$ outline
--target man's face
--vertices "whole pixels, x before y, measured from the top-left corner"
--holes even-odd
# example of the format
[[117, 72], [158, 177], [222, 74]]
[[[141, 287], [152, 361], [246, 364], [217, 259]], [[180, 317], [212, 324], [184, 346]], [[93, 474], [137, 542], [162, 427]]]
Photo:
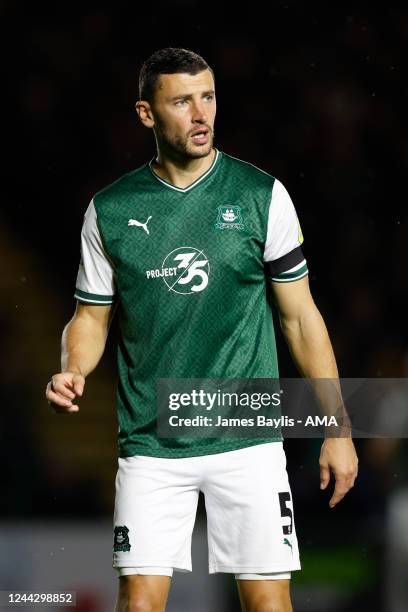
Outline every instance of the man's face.
[[178, 153], [187, 158], [199, 158], [207, 156], [211, 151], [213, 146], [216, 105], [213, 75], [211, 71], [207, 69], [195, 75], [185, 73], [160, 75], [151, 108], [153, 114], [155, 135], [160, 146]]

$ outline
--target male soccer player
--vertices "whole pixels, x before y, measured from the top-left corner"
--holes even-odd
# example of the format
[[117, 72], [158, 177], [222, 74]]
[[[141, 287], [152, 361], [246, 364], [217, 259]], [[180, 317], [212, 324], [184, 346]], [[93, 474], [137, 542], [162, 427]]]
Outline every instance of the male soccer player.
[[[278, 378], [278, 371], [272, 317], [266, 294], [266, 283], [271, 283], [283, 331], [301, 374], [311, 378], [338, 378], [336, 364], [326, 327], [310, 295], [306, 264], [300, 246], [303, 240], [294, 206], [284, 186], [274, 177], [213, 147], [216, 103], [213, 71], [201, 57], [189, 50], [169, 48], [157, 51], [144, 63], [140, 75], [140, 98], [135, 108], [143, 125], [154, 131], [158, 157], [95, 194], [87, 210], [82, 231], [82, 253], [75, 295], [78, 302], [76, 312], [64, 331], [62, 341], [62, 372], [53, 376], [45, 395], [58, 412], [78, 412], [76, 398], [82, 396], [86, 377], [97, 365], [104, 349], [114, 303], [118, 303], [120, 334], [118, 350], [119, 382], [118, 390], [119, 452], [114, 521], [114, 566], [121, 577], [117, 610], [164, 611], [173, 570], [191, 571], [191, 537], [200, 489], [204, 493], [207, 515], [210, 572], [235, 573], [243, 611], [291, 611], [289, 584], [291, 572], [300, 568], [291, 496], [281, 438], [159, 438], [156, 427], [156, 379], [161, 378]], [[357, 472], [357, 459], [351, 438], [326, 438], [320, 454], [321, 489], [328, 487], [331, 469], [337, 482], [329, 505], [336, 505], [353, 485]]]

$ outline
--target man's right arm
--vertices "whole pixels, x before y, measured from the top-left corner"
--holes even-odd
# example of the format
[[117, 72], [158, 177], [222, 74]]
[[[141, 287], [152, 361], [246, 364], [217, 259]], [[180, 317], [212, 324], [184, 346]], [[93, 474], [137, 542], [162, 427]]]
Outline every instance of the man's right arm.
[[82, 397], [86, 376], [95, 369], [102, 356], [105, 346], [110, 323], [113, 313], [113, 304], [103, 305], [87, 305], [78, 303], [74, 316], [64, 329], [62, 337], [61, 356], [61, 372], [54, 375], [47, 386], [46, 393], [47, 400], [53, 405], [57, 412], [78, 412], [79, 408], [74, 402], [77, 396]]

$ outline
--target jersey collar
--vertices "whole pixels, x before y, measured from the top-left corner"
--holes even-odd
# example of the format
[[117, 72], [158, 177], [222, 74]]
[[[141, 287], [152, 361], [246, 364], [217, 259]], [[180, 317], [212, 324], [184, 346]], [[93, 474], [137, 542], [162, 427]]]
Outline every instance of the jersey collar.
[[208, 170], [191, 184], [185, 188], [180, 188], [173, 185], [167, 181], [158, 176], [155, 172], [152, 167], [155, 157], [149, 163], [149, 168], [153, 176], [161, 183], [165, 186], [179, 192], [184, 193], [188, 192], [202, 182], [211, 174], [212, 174], [218, 164], [219, 159], [221, 159], [221, 153], [215, 148], [216, 154], [212, 164]]

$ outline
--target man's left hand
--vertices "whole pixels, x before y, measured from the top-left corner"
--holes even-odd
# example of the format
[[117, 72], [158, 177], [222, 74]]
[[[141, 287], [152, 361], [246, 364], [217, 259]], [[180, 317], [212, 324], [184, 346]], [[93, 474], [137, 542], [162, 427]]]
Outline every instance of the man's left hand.
[[339, 502], [354, 485], [358, 470], [358, 459], [352, 439], [348, 437], [346, 438], [327, 438], [322, 445], [319, 462], [320, 468], [320, 487], [322, 490], [326, 489], [330, 481], [330, 471], [334, 472], [335, 480], [335, 489], [328, 505], [332, 508]]

